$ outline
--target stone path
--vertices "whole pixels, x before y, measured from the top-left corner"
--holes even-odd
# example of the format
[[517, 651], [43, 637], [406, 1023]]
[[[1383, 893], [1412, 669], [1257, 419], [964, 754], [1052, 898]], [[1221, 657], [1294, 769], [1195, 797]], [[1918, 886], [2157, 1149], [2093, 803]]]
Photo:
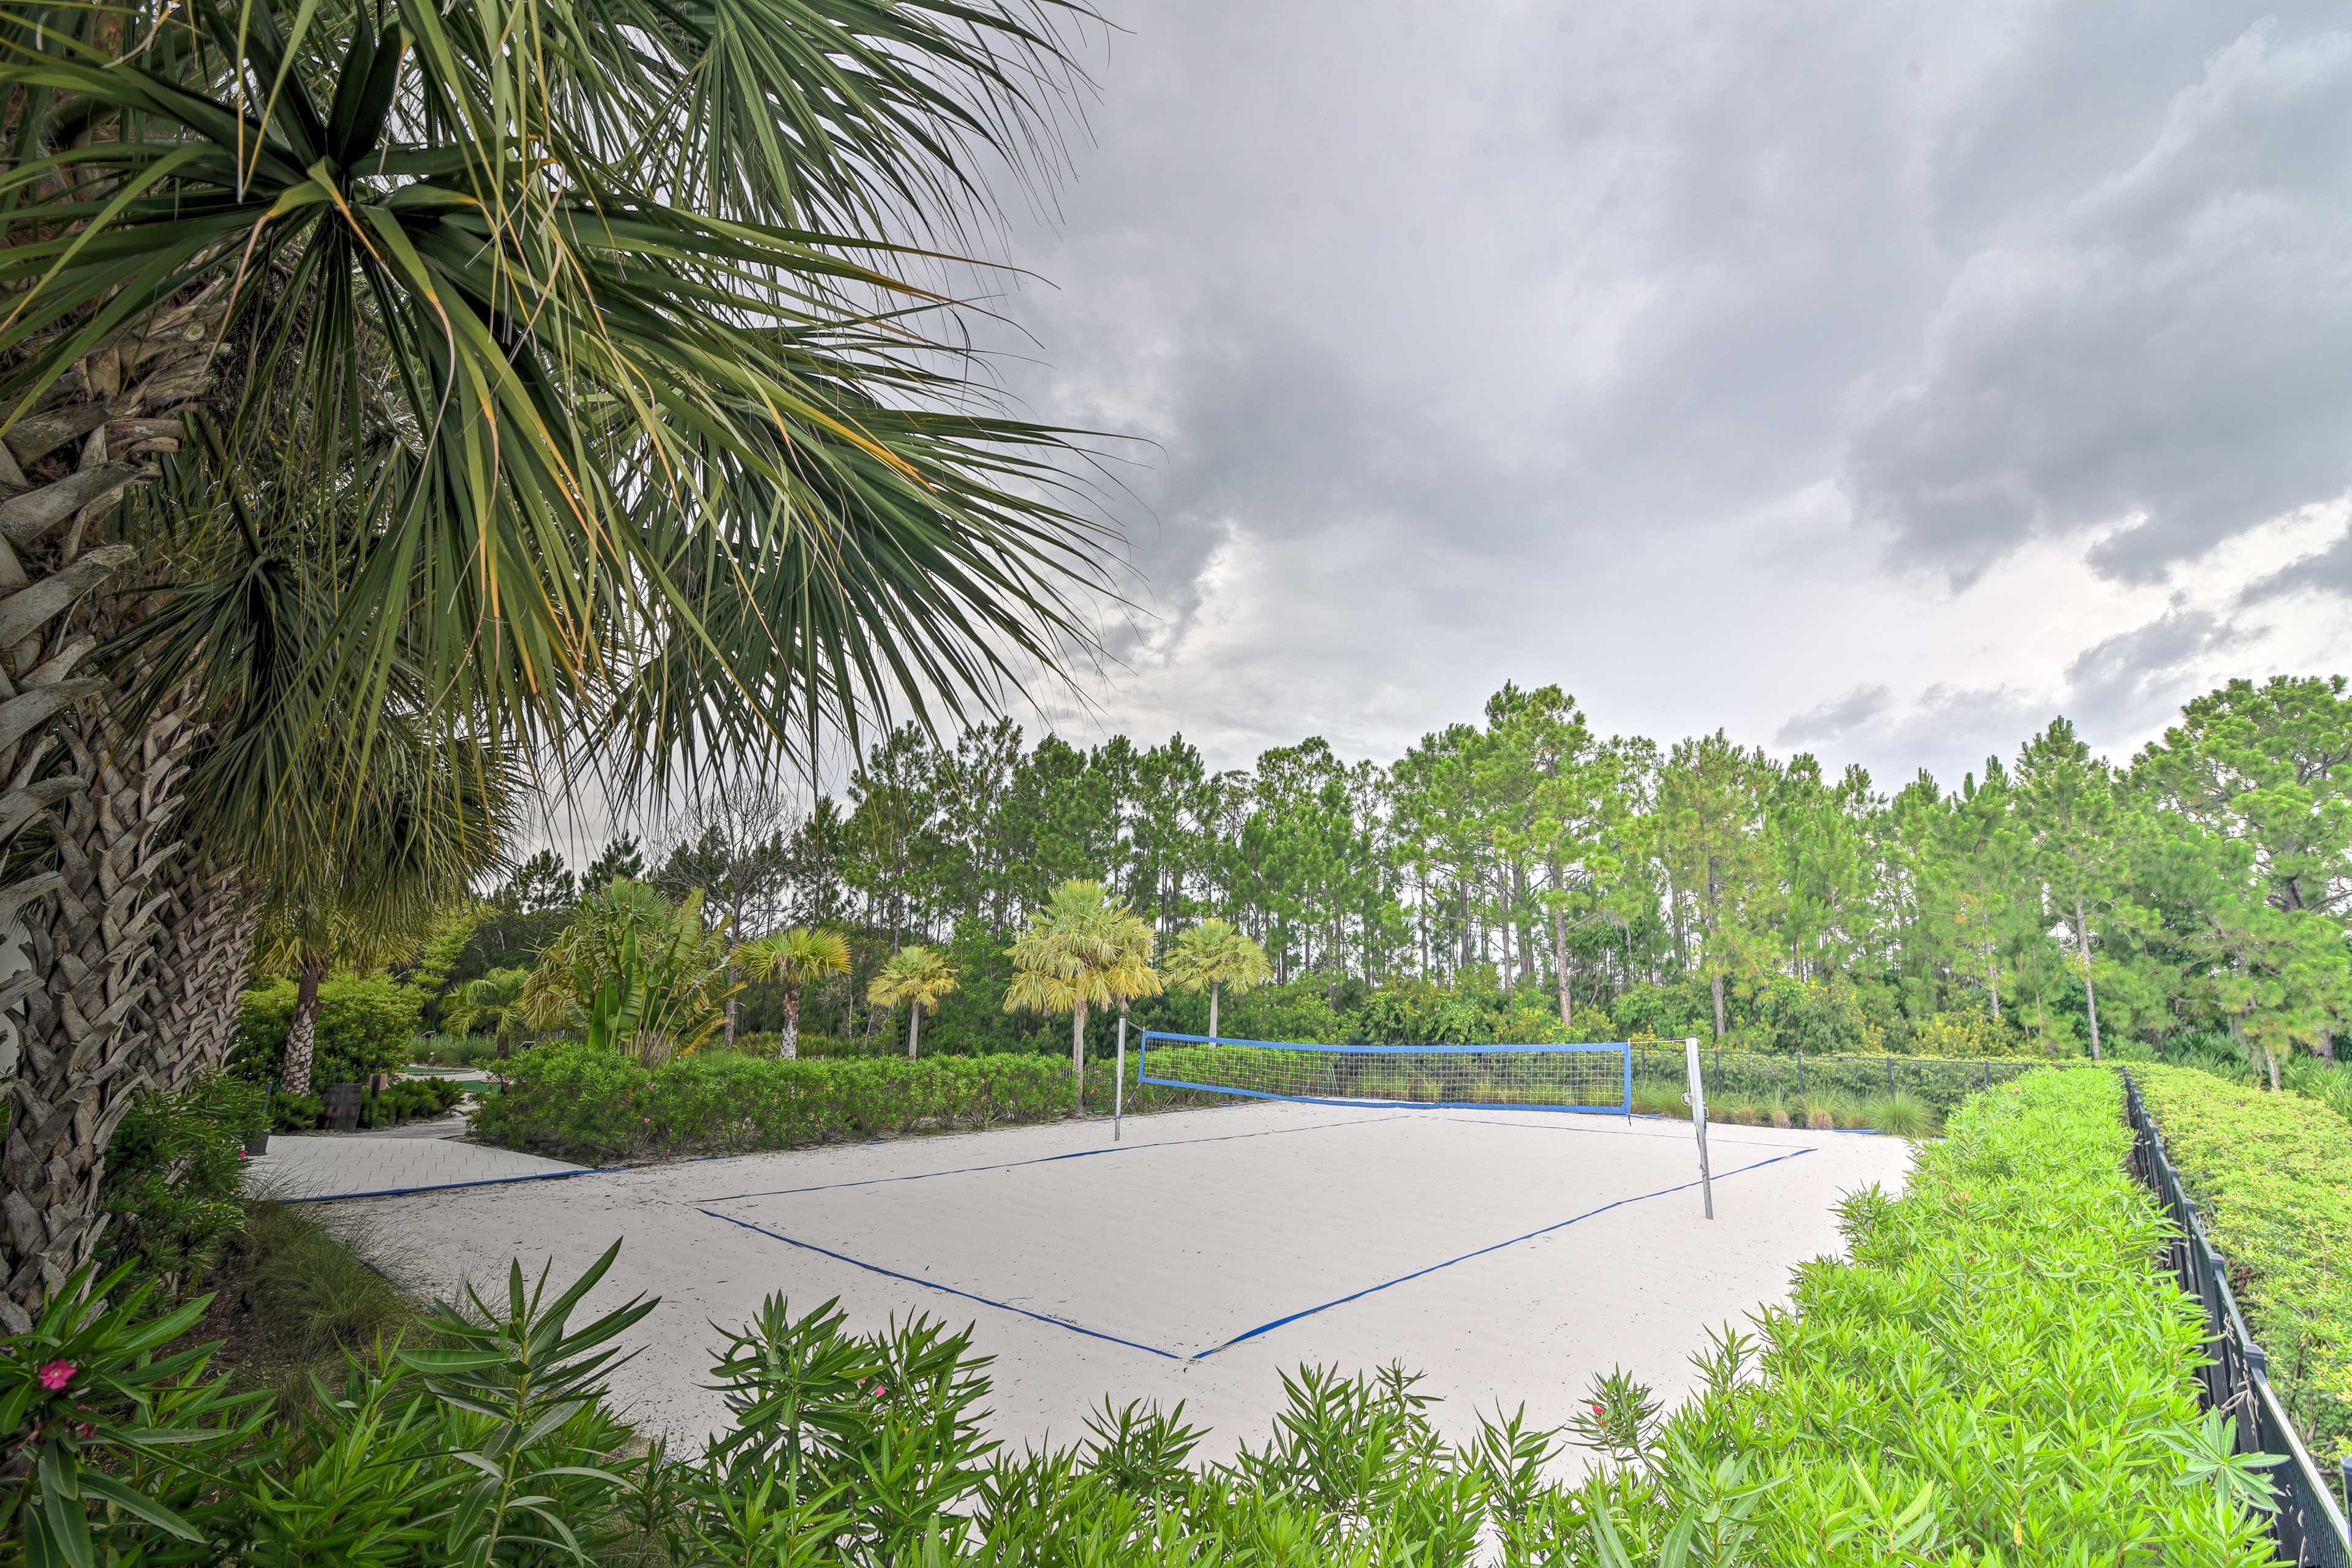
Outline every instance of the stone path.
[[248, 1192], [280, 1197], [346, 1196], [576, 1171], [585, 1168], [521, 1152], [455, 1142], [454, 1135], [466, 1130], [462, 1117], [377, 1133], [273, 1134], [268, 1154], [248, 1161], [244, 1180]]

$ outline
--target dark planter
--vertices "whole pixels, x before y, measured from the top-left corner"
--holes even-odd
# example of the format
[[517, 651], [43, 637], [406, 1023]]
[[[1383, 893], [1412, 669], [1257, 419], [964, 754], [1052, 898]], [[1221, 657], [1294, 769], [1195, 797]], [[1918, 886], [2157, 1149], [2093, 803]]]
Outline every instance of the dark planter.
[[325, 1088], [323, 1100], [326, 1119], [329, 1130], [345, 1131], [356, 1130], [359, 1124], [363, 1092], [362, 1086], [355, 1082], [331, 1083]]
[[257, 1157], [268, 1154], [269, 1131], [265, 1130], [249, 1136], [245, 1144], [245, 1152], [248, 1156]]

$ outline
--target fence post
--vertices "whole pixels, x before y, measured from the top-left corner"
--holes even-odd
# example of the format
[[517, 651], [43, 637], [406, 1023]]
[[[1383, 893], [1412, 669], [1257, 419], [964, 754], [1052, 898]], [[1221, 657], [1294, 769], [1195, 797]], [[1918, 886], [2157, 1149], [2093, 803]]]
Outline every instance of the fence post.
[[[1696, 1132], [1706, 1218], [1714, 1219], [1706, 1134], [1707, 1113], [1698, 1040], [1694, 1037], [1685, 1039], [1686, 1099], [1690, 1106]], [[1717, 1054], [1718, 1079], [1720, 1068], [1720, 1050]]]

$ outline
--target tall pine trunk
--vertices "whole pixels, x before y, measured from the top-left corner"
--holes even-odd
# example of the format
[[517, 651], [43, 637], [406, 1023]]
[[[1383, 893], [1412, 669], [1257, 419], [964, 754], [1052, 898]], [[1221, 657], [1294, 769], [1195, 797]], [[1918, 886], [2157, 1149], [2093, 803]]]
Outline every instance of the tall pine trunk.
[[326, 967], [322, 963], [306, 962], [299, 967], [296, 1005], [289, 1025], [281, 1069], [281, 1085], [288, 1094], [304, 1096], [311, 1094], [320, 987]]
[[1551, 911], [1553, 942], [1559, 1008], [1563, 1026], [1572, 1026], [1572, 985], [1569, 969], [1564, 913], [1556, 904]]
[[2084, 908], [2080, 899], [2075, 901], [2075, 927], [2082, 959], [2090, 1047], [2095, 1061], [2102, 1059], [2101, 1039], [2092, 971], [2092, 953], [2089, 946]]

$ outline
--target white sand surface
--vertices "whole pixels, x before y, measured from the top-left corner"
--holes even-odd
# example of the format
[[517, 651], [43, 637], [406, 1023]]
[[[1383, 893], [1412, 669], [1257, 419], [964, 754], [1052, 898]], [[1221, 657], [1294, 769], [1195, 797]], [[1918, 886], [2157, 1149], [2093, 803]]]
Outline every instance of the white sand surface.
[[1185, 1401], [1188, 1418], [1213, 1428], [1213, 1457], [1263, 1437], [1281, 1400], [1280, 1372], [1307, 1362], [1367, 1370], [1395, 1360], [1426, 1373], [1442, 1426], [1466, 1435], [1478, 1410], [1521, 1405], [1546, 1425], [1565, 1421], [1591, 1375], [1622, 1365], [1677, 1397], [1707, 1329], [1783, 1298], [1792, 1266], [1839, 1248], [1833, 1207], [1841, 1194], [1874, 1182], [1898, 1188], [1910, 1163], [1897, 1139], [1726, 1126], [1711, 1128], [1717, 1219], [1703, 1218], [1691, 1129], [1677, 1122], [1535, 1113], [1413, 1111], [1257, 1103], [1129, 1120], [1118, 1145], [1103, 1121], [685, 1163], [585, 1177], [339, 1203], [325, 1216], [353, 1223], [380, 1264], [429, 1291], [499, 1279], [511, 1257], [566, 1278], [621, 1237], [620, 1261], [587, 1304], [599, 1310], [643, 1292], [663, 1300], [635, 1334], [643, 1352], [615, 1377], [620, 1401], [642, 1425], [692, 1437], [724, 1420], [719, 1399], [705, 1388], [711, 1321], [737, 1324], [772, 1291], [806, 1309], [835, 1297], [861, 1327], [919, 1312], [973, 1327], [977, 1349], [995, 1358], [992, 1433], [1009, 1442], [1072, 1441], [1105, 1398]]

